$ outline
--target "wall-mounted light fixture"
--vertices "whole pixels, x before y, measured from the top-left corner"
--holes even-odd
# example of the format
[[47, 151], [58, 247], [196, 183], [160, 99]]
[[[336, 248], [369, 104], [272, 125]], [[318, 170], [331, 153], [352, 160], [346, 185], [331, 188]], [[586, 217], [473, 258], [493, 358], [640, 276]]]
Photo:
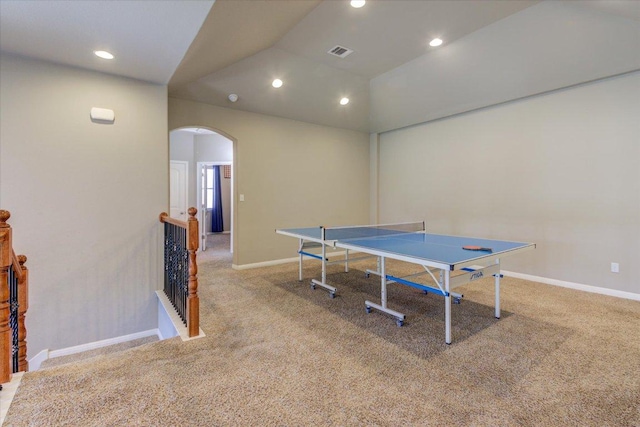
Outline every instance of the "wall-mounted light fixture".
[[93, 107], [90, 113], [91, 121], [95, 123], [108, 124], [113, 124], [115, 120], [115, 114], [113, 110], [109, 109]]

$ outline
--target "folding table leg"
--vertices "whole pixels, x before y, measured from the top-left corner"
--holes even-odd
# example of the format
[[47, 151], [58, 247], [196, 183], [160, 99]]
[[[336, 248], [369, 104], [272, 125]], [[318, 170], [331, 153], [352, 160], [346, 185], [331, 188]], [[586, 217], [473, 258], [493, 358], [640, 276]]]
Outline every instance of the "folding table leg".
[[327, 260], [326, 249], [326, 245], [324, 242], [322, 245], [322, 280], [320, 281], [313, 279], [311, 281], [311, 286], [314, 290], [316, 285], [324, 288], [328, 290], [330, 298], [334, 298], [336, 294], [337, 290], [336, 288], [331, 286], [327, 284], [326, 279], [326, 270]]
[[303, 280], [302, 273], [303, 253], [302, 254], [303, 243], [303, 239], [299, 239], [299, 280], [300, 282]]
[[398, 326], [403, 326], [406, 317], [404, 314], [388, 308], [387, 305], [387, 279], [385, 267], [385, 257], [379, 257], [378, 271], [380, 272], [381, 278], [381, 303], [380, 305], [367, 300], [365, 303], [365, 308], [368, 314], [373, 308], [388, 314], [396, 318], [396, 322]]
[[[494, 275], [495, 277], [495, 318], [498, 319], [501, 317], [500, 298], [500, 282], [501, 274], [499, 273]], [[497, 261], [496, 259], [496, 264], [500, 263], [499, 258]]]
[[450, 282], [450, 271], [446, 270], [444, 274], [445, 288], [445, 292], [448, 294], [445, 297], [445, 344], [451, 344], [451, 305]]

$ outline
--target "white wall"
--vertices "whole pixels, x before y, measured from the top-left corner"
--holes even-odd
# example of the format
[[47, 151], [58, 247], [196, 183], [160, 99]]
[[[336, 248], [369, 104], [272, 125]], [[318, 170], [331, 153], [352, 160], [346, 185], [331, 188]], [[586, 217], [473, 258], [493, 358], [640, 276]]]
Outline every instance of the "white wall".
[[171, 160], [175, 160], [193, 162], [194, 160], [194, 135], [191, 131], [177, 130], [170, 133], [170, 153], [169, 155]]
[[[26, 322], [29, 358], [46, 348], [53, 350], [157, 328], [157, 303], [154, 291], [162, 286], [162, 261], [159, 213], [168, 209], [167, 87], [38, 61], [3, 55], [0, 60], [0, 206], [11, 212], [15, 251], [27, 255], [30, 274], [29, 309]], [[91, 123], [89, 113], [92, 106], [115, 110], [115, 123], [111, 125]]]
[[233, 144], [231, 140], [219, 134], [203, 134], [195, 136], [195, 150], [197, 161], [202, 162], [210, 161], [221, 162], [229, 162], [233, 161]]
[[[369, 134], [333, 128], [259, 114], [245, 112], [169, 97], [169, 129], [191, 126], [208, 127], [234, 140], [234, 168], [231, 174], [235, 176], [234, 215], [234, 250], [233, 263], [237, 266], [292, 257], [296, 255], [297, 241], [274, 233], [276, 228], [367, 223], [369, 215]], [[238, 202], [237, 194], [245, 194], [245, 202]]]
[[[429, 231], [536, 242], [537, 250], [505, 260], [505, 269], [536, 276], [640, 294], [640, 282], [635, 271], [640, 257], [640, 72], [630, 74], [386, 133], [380, 135], [379, 208], [381, 222], [425, 219]], [[610, 273], [611, 261], [620, 263], [620, 274]]]

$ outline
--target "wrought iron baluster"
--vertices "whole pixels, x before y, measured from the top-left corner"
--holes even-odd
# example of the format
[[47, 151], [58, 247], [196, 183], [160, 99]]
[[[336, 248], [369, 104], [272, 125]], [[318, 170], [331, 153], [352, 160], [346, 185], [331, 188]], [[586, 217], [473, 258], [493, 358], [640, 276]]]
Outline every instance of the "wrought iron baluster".
[[197, 336], [199, 332], [199, 298], [197, 292], [198, 287], [196, 253], [198, 249], [198, 222], [196, 218], [197, 210], [193, 207], [188, 210], [189, 218], [187, 222], [170, 218], [165, 211], [160, 214], [160, 222], [164, 223], [164, 291], [171, 303], [183, 322], [187, 326], [189, 337]]
[[165, 281], [164, 290], [169, 299], [186, 326], [186, 305], [188, 294], [188, 264], [187, 235], [186, 230], [173, 224], [165, 223], [165, 236], [164, 240], [165, 246], [164, 250], [165, 268]]
[[181, 253], [182, 270], [181, 271], [181, 281], [180, 286], [182, 298], [181, 300], [182, 304], [181, 311], [182, 309], [184, 323], [187, 324], [187, 313], [186, 306], [187, 308], [188, 290], [188, 257], [187, 234], [187, 229], [181, 229], [182, 235], [182, 241], [183, 243]]
[[14, 373], [18, 372], [19, 366], [19, 359], [18, 354], [19, 344], [18, 331], [19, 333], [18, 316], [18, 310], [19, 306], [18, 301], [18, 278], [12, 265], [9, 269], [9, 305], [10, 311], [9, 326], [11, 330], [11, 360], [12, 372]]

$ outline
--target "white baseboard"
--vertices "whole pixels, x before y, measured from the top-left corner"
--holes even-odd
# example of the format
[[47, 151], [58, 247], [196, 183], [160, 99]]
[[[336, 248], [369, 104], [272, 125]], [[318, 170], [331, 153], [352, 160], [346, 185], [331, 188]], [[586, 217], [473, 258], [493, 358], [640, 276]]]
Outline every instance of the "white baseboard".
[[232, 269], [237, 270], [241, 270], [257, 268], [273, 266], [289, 263], [296, 262], [300, 259], [296, 256], [295, 258], [291, 258], [275, 260], [256, 263], [248, 264], [244, 264], [240, 265], [232, 264]]
[[[595, 293], [627, 299], [640, 301], [640, 294], [582, 284], [554, 279], [531, 275], [502, 270], [502, 274], [506, 276], [557, 286], [593, 293]], [[289, 258], [269, 261], [249, 264], [237, 265], [232, 265], [232, 269], [239, 270], [266, 267], [295, 262], [298, 262], [299, 256], [293, 258]], [[344, 256], [344, 251], [328, 253], [328, 257], [339, 256]]]
[[554, 279], [508, 271], [502, 270], [501, 272], [506, 276], [531, 281], [557, 286], [583, 291], [587, 292], [600, 294], [633, 300], [640, 301], [640, 294], [599, 287]]
[[157, 290], [156, 293], [159, 302], [158, 309], [159, 336], [161, 340], [171, 338], [179, 335], [183, 341], [187, 341], [195, 339], [202, 338], [206, 336], [202, 329], [199, 327], [199, 334], [193, 337], [189, 337], [188, 330], [177, 312], [166, 295], [163, 290]]
[[[233, 264], [231, 269], [237, 270], [241, 270], [257, 268], [273, 266], [289, 263], [298, 262], [300, 257], [293, 257], [295, 258], [290, 258], [261, 262], [257, 263], [237, 265]], [[345, 251], [337, 251], [326, 254], [328, 258], [345, 255]], [[356, 253], [354, 250], [353, 252], [350, 253]]]
[[45, 361], [49, 359], [49, 349], [44, 349], [37, 354], [32, 358], [28, 360], [29, 366], [29, 370], [32, 371], [37, 371], [40, 367], [41, 364]]
[[160, 328], [153, 329], [131, 334], [89, 343], [57, 350], [53, 350], [45, 349], [41, 351], [32, 358], [28, 360], [29, 364], [29, 370], [34, 371], [38, 370], [43, 362], [49, 359], [83, 352], [121, 343], [151, 336], [156, 336], [161, 340], [180, 335], [183, 341], [186, 341], [206, 336], [201, 328], [199, 335], [195, 337], [188, 337], [188, 331], [182, 322], [165, 295], [163, 291], [156, 291], [160, 302], [159, 307], [159, 320], [160, 318], [160, 310], [164, 309], [170, 319], [175, 329], [175, 333], [162, 332]]
[[80, 345], [51, 351], [52, 350], [46, 349], [41, 351], [35, 356], [29, 360], [29, 370], [34, 371], [38, 370], [43, 362], [49, 359], [83, 352], [134, 340], [151, 336], [156, 336], [160, 337], [158, 328], [149, 330], [122, 336], [112, 338]]

